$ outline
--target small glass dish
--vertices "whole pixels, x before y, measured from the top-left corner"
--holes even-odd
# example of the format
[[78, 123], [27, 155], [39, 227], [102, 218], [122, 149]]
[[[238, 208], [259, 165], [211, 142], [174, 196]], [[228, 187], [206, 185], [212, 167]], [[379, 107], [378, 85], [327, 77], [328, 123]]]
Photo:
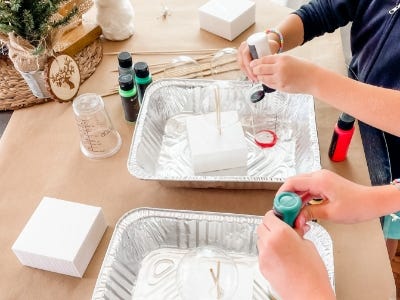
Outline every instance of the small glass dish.
[[202, 71], [200, 65], [197, 61], [192, 58], [188, 56], [179, 56], [172, 59], [166, 66], [163, 73], [164, 78], [185, 78], [189, 79], [196, 78], [202, 78], [203, 76]]
[[240, 69], [237, 59], [237, 50], [233, 48], [224, 48], [215, 53], [210, 63], [211, 74], [213, 79], [218, 80], [245, 80], [245, 75]]

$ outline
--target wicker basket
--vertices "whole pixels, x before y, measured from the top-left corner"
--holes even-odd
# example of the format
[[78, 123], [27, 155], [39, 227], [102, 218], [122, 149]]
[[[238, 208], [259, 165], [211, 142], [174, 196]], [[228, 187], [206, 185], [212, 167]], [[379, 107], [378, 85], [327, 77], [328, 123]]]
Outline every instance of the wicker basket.
[[[51, 98], [38, 98], [33, 95], [29, 87], [19, 72], [15, 69], [13, 64], [7, 55], [0, 55], [0, 78], [3, 78], [0, 82], [0, 110], [14, 110], [55, 100]], [[96, 40], [77, 53], [73, 58], [78, 63], [81, 79], [81, 83], [93, 74], [103, 55], [101, 39], [96, 39]]]

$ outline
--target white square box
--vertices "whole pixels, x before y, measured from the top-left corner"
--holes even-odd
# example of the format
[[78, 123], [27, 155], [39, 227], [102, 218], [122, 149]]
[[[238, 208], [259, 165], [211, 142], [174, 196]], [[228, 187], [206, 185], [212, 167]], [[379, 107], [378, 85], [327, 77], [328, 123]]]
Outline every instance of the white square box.
[[217, 127], [216, 112], [188, 117], [186, 121], [187, 131], [194, 173], [214, 171], [242, 167], [247, 165], [247, 160], [248, 150], [242, 126], [238, 119], [238, 115], [237, 111], [229, 111], [225, 112], [221, 112], [221, 136]]
[[54, 272], [78, 277], [82, 277], [107, 227], [104, 216], [100, 207], [91, 206], [48, 197], [44, 197], [30, 218], [12, 247], [12, 249], [22, 264], [28, 266]]
[[200, 27], [205, 30], [222, 37], [230, 41], [234, 40], [236, 37], [253, 24], [255, 23], [255, 2], [246, 0], [210, 0], [198, 9], [199, 15]]

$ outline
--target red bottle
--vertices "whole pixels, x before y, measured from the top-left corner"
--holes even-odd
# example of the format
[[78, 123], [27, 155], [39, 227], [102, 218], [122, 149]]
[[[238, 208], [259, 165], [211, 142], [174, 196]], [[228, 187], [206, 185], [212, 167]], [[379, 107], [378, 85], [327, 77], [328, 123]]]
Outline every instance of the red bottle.
[[328, 154], [331, 160], [335, 162], [339, 162], [345, 160], [347, 155], [348, 150], [354, 131], [354, 125], [355, 119], [351, 116], [345, 113], [342, 113], [339, 118], [337, 123], [335, 126]]

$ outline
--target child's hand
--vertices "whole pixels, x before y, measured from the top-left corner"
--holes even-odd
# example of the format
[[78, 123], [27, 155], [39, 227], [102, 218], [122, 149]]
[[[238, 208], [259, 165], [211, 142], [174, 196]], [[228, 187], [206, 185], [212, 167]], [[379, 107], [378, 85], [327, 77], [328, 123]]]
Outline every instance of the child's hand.
[[269, 55], [250, 62], [249, 67], [251, 74], [255, 77], [257, 82], [261, 82], [269, 87], [283, 92], [294, 93], [305, 93], [312, 94], [312, 89], [317, 83], [318, 78], [317, 71], [321, 70], [315, 65], [304, 60], [289, 55], [281, 54], [276, 55]]
[[301, 196], [303, 202], [308, 202], [313, 199], [318, 198], [323, 199], [321, 204], [303, 206], [295, 222], [295, 228], [302, 229], [305, 223], [313, 219], [321, 219], [328, 220], [339, 223], [352, 223], [364, 221], [377, 217], [380, 213], [376, 206], [380, 203], [376, 200], [373, 191], [377, 191], [377, 187], [371, 190], [371, 187], [363, 186], [352, 182], [328, 170], [322, 170], [305, 174], [301, 174], [287, 179], [277, 192], [287, 191], [294, 192]]
[[324, 264], [314, 245], [311, 241], [304, 239], [293, 229], [274, 215], [273, 211], [269, 211], [263, 218], [263, 222], [257, 227], [258, 240], [257, 245], [259, 253], [259, 262], [260, 270], [263, 275], [282, 299], [335, 299], [334, 294], [330, 284], [328, 275]]
[[[255, 82], [259, 82], [257, 78], [253, 73], [252, 69], [249, 65], [252, 59], [250, 53], [248, 45], [246, 41], [242, 42], [238, 50], [238, 63], [241, 69], [251, 81]], [[274, 54], [279, 50], [279, 43], [273, 40], [268, 40], [271, 53]]]

